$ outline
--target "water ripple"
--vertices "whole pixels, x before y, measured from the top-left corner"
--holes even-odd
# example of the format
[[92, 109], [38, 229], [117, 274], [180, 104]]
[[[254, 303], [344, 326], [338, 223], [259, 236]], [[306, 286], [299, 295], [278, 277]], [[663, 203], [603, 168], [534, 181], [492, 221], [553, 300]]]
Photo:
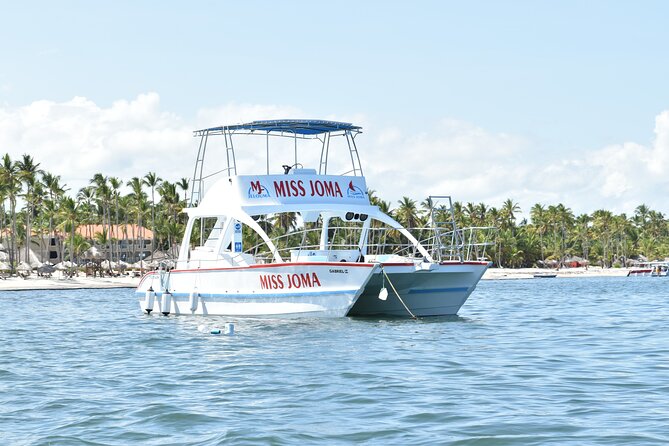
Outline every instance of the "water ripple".
[[[141, 316], [130, 290], [82, 290], [0, 293], [0, 435], [3, 444], [126, 445], [331, 444], [573, 445], [592, 444], [610, 445], [668, 444], [666, 421], [669, 417], [669, 341], [666, 279], [632, 280], [624, 278], [484, 281], [457, 317], [417, 320], [352, 318], [279, 320]], [[199, 325], [223, 327], [226, 322], [235, 322], [235, 336], [214, 336], [197, 330]]]

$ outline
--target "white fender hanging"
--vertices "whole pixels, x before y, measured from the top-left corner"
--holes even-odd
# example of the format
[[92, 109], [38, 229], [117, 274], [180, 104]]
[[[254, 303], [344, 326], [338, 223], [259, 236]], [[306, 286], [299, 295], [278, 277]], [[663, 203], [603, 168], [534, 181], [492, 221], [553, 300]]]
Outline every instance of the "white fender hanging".
[[149, 287], [145, 294], [144, 305], [144, 309], [147, 314], [149, 314], [152, 312], [154, 305], [155, 293], [152, 287]]
[[161, 299], [161, 311], [164, 316], [168, 316], [170, 314], [172, 298], [172, 294], [167, 291], [167, 290], [163, 292]]
[[189, 300], [189, 308], [191, 312], [195, 312], [197, 310], [199, 301], [199, 294], [197, 291], [193, 291], [190, 293]]

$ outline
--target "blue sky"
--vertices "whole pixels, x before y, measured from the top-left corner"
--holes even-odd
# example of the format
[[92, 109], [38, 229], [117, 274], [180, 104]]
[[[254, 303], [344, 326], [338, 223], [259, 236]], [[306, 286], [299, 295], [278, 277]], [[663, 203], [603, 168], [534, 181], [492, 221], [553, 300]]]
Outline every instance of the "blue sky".
[[[181, 166], [193, 163], [177, 156], [194, 149], [189, 130], [249, 118], [308, 117], [353, 120], [366, 126], [361, 148], [370, 186], [394, 201], [408, 190], [418, 199], [431, 187], [449, 187], [460, 201], [485, 201], [498, 206], [504, 198], [514, 198], [527, 210], [535, 201], [551, 204], [561, 201], [580, 213], [602, 208], [631, 213], [642, 201], [668, 214], [669, 208], [655, 191], [666, 189], [669, 167], [664, 165], [664, 112], [669, 110], [668, 3], [659, 1], [359, 2], [84, 2], [0, 2], [0, 130], [0, 152], [15, 155], [29, 151], [48, 168], [52, 159], [47, 147], [86, 145], [104, 150], [121, 150], [109, 131], [186, 133], [184, 139], [160, 149], [171, 153], [169, 160]], [[399, 172], [383, 154], [392, 151], [433, 164], [447, 163], [454, 166], [447, 182], [435, 170], [415, 173], [387, 190], [373, 182]], [[53, 170], [73, 185], [99, 170], [122, 176], [145, 174], [118, 166], [103, 156], [71, 173]], [[90, 136], [73, 136], [52, 127], [60, 120]], [[189, 176], [191, 171], [168, 168], [162, 176]], [[122, 102], [129, 117], [124, 123], [115, 111]], [[570, 178], [567, 171], [597, 179]], [[40, 136], [36, 129], [43, 123], [49, 130]], [[109, 121], [110, 112], [118, 126], [100, 125]], [[640, 187], [634, 183], [635, 174], [647, 185]], [[365, 144], [374, 158], [364, 160]], [[81, 149], [93, 158], [96, 150]], [[175, 140], [166, 136], [147, 141]], [[164, 171], [160, 162], [151, 170]], [[516, 180], [502, 181], [505, 173]], [[607, 158], [603, 167], [596, 157]], [[646, 160], [634, 167], [634, 159]]]

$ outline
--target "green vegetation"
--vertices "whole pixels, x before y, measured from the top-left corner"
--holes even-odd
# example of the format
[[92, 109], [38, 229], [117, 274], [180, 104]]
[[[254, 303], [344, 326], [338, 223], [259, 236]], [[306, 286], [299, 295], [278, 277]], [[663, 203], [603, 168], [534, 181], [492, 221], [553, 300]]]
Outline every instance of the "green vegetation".
[[[188, 180], [183, 178], [173, 183], [162, 179], [154, 172], [125, 181], [98, 173], [94, 175], [89, 184], [73, 195], [62, 182], [60, 176], [42, 170], [29, 154], [13, 161], [7, 153], [0, 162], [0, 240], [9, 257], [9, 265], [16, 267], [19, 249], [27, 254], [31, 242], [45, 243], [57, 235], [63, 238], [61, 259], [75, 259], [93, 243], [112, 250], [112, 258], [121, 258], [121, 252], [115, 253], [109, 236], [111, 225], [137, 224], [140, 228], [148, 226], [154, 234], [150, 249], [168, 250], [180, 242], [187, 218], [181, 211], [185, 205]], [[498, 229], [495, 233], [495, 247], [487, 253], [496, 266], [511, 267], [527, 267], [548, 263], [559, 265], [576, 256], [598, 265], [609, 267], [622, 266], [630, 259], [642, 256], [649, 259], [669, 257], [669, 223], [663, 214], [641, 204], [630, 218], [624, 214], [616, 215], [606, 210], [576, 216], [564, 204], [548, 205], [536, 204], [529, 209], [530, 221], [516, 219], [521, 210], [517, 203], [508, 198], [499, 209], [483, 204], [454, 202], [453, 210], [458, 227], [493, 226]], [[395, 206], [377, 197], [373, 190], [369, 192], [371, 201], [408, 228], [427, 227], [431, 204], [428, 199], [420, 203], [405, 196]], [[288, 235], [297, 229], [298, 220], [293, 212], [258, 220], [271, 236]], [[83, 237], [75, 232], [77, 226], [96, 223], [106, 229], [96, 237]], [[250, 247], [259, 240], [245, 232], [245, 246]], [[120, 192], [124, 184], [129, 192], [125, 195]], [[140, 233], [131, 236], [140, 239], [146, 238]]]
[[[93, 243], [107, 249], [115, 259], [122, 258], [122, 253], [113, 251], [122, 249], [106, 235], [111, 233], [111, 226], [137, 224], [140, 228], [139, 234], [127, 234], [138, 241], [146, 238], [141, 232], [141, 227], [151, 226], [154, 236], [149, 250], [166, 249], [179, 242], [185, 226], [186, 216], [180, 212], [185, 205], [185, 196], [179, 196], [179, 188], [185, 192], [188, 186], [188, 179], [182, 179], [174, 183], [163, 180], [151, 171], [142, 178], [136, 177], [126, 181], [98, 173], [93, 176], [89, 185], [81, 189], [73, 196], [59, 176], [42, 170], [29, 154], [18, 160], [12, 160], [7, 153], [0, 164], [0, 241], [8, 254], [10, 267], [14, 269], [17, 264], [19, 250], [25, 250], [21, 258], [27, 258], [28, 250], [36, 244], [46, 244], [52, 238], [59, 236], [63, 238], [61, 258], [73, 261]], [[103, 232], [95, 236], [89, 234], [85, 237], [74, 232], [79, 225], [102, 224]], [[120, 190], [125, 183], [130, 192], [123, 195]]]

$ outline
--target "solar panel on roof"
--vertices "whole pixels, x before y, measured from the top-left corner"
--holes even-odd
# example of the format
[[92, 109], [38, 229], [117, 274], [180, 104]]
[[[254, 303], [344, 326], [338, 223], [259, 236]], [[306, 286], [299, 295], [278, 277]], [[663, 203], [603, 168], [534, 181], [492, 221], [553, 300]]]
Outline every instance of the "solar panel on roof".
[[272, 132], [285, 132], [303, 135], [313, 135], [338, 131], [360, 131], [361, 127], [349, 123], [321, 120], [290, 120], [273, 120], [255, 121], [248, 123], [217, 127], [201, 130], [199, 131], [221, 131], [225, 130], [229, 131], [242, 130]]

